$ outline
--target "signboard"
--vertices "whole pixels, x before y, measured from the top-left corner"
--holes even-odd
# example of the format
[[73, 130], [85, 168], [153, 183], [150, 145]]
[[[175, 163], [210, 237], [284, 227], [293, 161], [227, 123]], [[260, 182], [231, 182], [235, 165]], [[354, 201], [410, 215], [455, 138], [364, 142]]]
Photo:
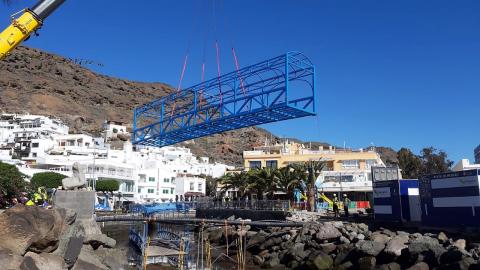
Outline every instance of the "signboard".
[[399, 170], [397, 166], [393, 167], [372, 167], [372, 182], [388, 181], [395, 180], [399, 180]]

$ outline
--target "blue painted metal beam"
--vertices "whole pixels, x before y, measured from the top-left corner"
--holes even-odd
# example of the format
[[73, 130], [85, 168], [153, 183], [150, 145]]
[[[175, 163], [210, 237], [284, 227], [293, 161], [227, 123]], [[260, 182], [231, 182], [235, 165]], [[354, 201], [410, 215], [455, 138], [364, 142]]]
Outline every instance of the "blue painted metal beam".
[[197, 138], [240, 128], [308, 116], [315, 115], [315, 67], [306, 56], [298, 52], [289, 53], [261, 62], [221, 76], [153, 101], [134, 110], [134, 119], [133, 144], [161, 147]]

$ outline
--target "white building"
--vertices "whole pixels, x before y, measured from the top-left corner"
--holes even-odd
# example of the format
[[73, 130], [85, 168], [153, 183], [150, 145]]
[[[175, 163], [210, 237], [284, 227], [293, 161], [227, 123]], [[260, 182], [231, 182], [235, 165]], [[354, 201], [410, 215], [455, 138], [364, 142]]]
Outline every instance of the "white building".
[[462, 159], [453, 167], [453, 171], [461, 171], [475, 169], [480, 169], [480, 164], [470, 164], [470, 161], [467, 159]]
[[198, 176], [187, 174], [179, 174], [176, 179], [176, 198], [181, 201], [186, 200], [193, 198], [205, 196], [206, 192], [206, 182], [204, 178]]
[[119, 134], [129, 134], [126, 127], [122, 122], [118, 121], [108, 120], [110, 121], [105, 121], [103, 127], [106, 139], [116, 138]]
[[[0, 136], [0, 161], [16, 164], [22, 173], [31, 176], [35, 173], [49, 171], [54, 171], [68, 176], [72, 174], [71, 170], [73, 163], [78, 162], [84, 170], [86, 178], [90, 180], [101, 181], [105, 179], [113, 179], [118, 181], [120, 185], [119, 191], [114, 194], [116, 198], [120, 197], [123, 201], [148, 202], [162, 202], [182, 200], [187, 196], [205, 196], [205, 179], [198, 176], [205, 175], [216, 177], [224, 175], [227, 168], [232, 168], [224, 164], [210, 164], [208, 158], [204, 157], [197, 159], [188, 148], [170, 146], [161, 148], [149, 147], [140, 147], [135, 151], [130, 142], [125, 142], [122, 150], [112, 150], [103, 138], [97, 138], [84, 134], [68, 134], [68, 128], [56, 120], [41, 116], [33, 116], [40, 125], [24, 126], [31, 122], [32, 116], [23, 116], [7, 115], [4, 120], [0, 120], [0, 125], [3, 132]], [[28, 145], [20, 159], [14, 159], [15, 134], [20, 134], [20, 130], [29, 129], [36, 129], [23, 137], [28, 137]], [[105, 126], [107, 133], [115, 128], [117, 132], [121, 129], [117, 124], [108, 122]], [[192, 181], [194, 190], [189, 189]]]

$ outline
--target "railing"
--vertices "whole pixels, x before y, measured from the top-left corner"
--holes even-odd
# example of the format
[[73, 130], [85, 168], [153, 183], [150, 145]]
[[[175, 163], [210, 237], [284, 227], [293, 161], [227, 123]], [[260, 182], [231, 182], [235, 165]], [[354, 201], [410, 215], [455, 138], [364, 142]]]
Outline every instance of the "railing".
[[239, 209], [262, 210], [283, 211], [287, 211], [291, 208], [290, 201], [286, 200], [241, 200], [239, 201], [217, 201], [197, 202], [193, 202], [195, 208], [200, 209]]

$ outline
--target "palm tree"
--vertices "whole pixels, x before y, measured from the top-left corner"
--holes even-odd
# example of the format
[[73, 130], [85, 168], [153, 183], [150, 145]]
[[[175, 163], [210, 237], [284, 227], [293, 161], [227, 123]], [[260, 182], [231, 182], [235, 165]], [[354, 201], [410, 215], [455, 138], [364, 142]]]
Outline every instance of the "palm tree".
[[263, 199], [263, 195], [267, 192], [267, 198], [273, 199], [274, 192], [278, 190], [276, 173], [276, 169], [271, 168], [267, 167], [265, 168], [260, 168], [249, 171], [249, 185], [250, 189], [255, 191], [257, 195], [258, 199]]
[[290, 167], [294, 169], [297, 173], [300, 179], [304, 181], [306, 188], [308, 200], [309, 210], [313, 211], [315, 207], [315, 183], [322, 170], [324, 170], [326, 166], [326, 161], [322, 160], [312, 160], [304, 162], [291, 164]]
[[237, 189], [239, 193], [240, 198], [244, 198], [245, 195], [247, 195], [248, 188], [249, 182], [248, 183], [249, 178], [247, 173], [242, 171], [243, 172], [237, 173], [239, 172], [230, 173], [226, 175], [219, 180], [219, 183], [222, 185], [221, 190], [224, 194], [227, 190], [232, 189]]
[[286, 193], [289, 200], [293, 198], [293, 190], [296, 188], [301, 188], [301, 181], [302, 181], [301, 177], [294, 169], [289, 166], [278, 169], [276, 172], [277, 182], [278, 189]]

